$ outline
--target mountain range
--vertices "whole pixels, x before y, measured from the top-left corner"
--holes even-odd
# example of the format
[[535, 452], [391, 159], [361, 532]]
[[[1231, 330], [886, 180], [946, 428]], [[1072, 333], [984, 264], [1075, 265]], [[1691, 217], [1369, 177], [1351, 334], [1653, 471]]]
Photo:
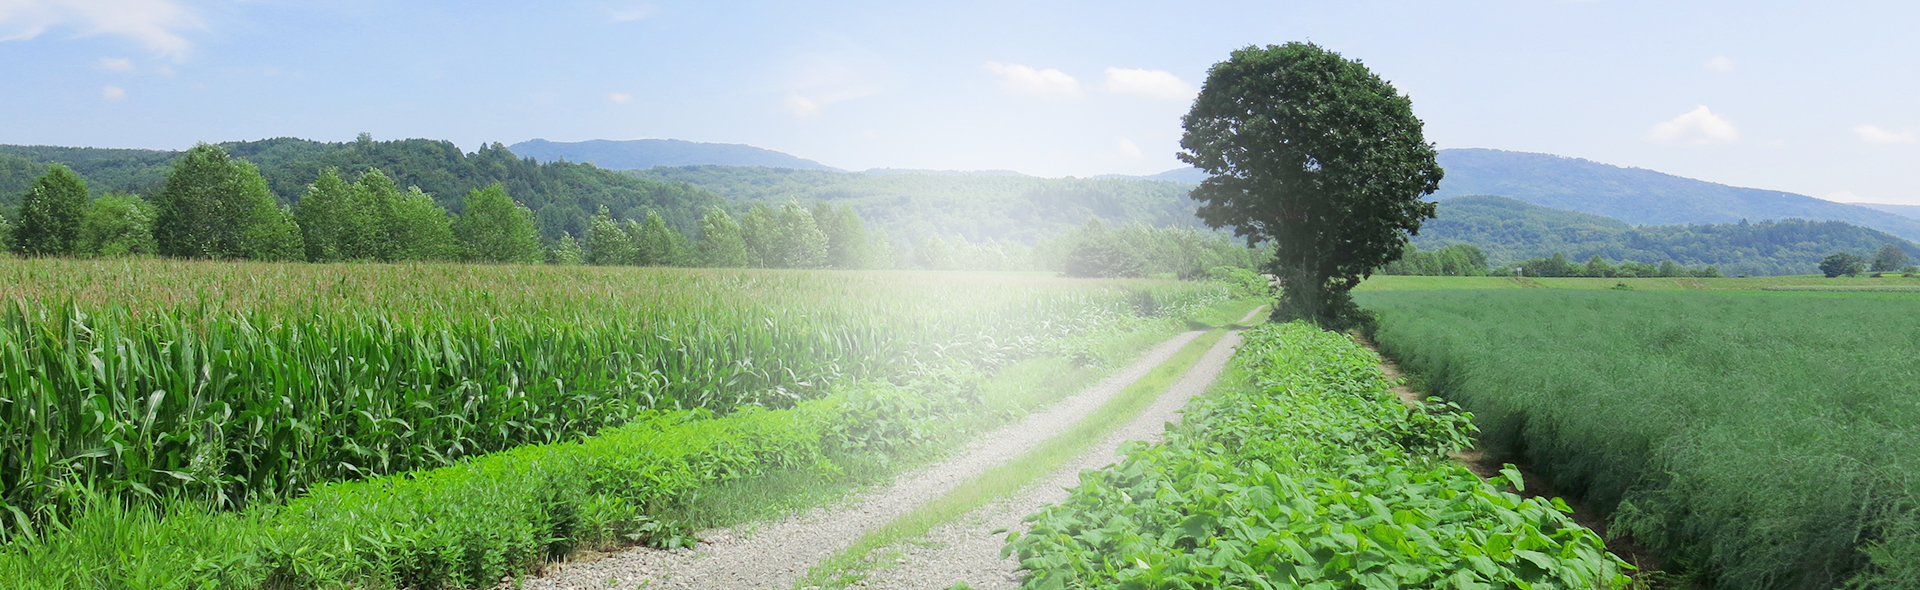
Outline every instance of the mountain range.
[[535, 139], [506, 146], [514, 154], [543, 161], [563, 160], [580, 163], [590, 163], [609, 170], [628, 170], [667, 166], [711, 165], [758, 166], [807, 170], [839, 170], [820, 163], [781, 152], [742, 144], [704, 143], [670, 139], [598, 140], [575, 142], [554, 142], [541, 139]]

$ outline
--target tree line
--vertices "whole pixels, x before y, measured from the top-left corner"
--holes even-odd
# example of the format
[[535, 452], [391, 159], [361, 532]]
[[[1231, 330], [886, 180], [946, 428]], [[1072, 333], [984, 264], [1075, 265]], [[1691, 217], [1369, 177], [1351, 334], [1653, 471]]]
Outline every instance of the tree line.
[[1478, 247], [1470, 244], [1454, 244], [1434, 250], [1420, 250], [1410, 245], [1399, 259], [1380, 268], [1377, 274], [1390, 275], [1444, 276], [1598, 277], [1611, 278], [1656, 277], [1684, 277], [1707, 278], [1723, 276], [1713, 264], [1697, 268], [1684, 266], [1672, 260], [1653, 263], [1630, 261], [1611, 262], [1598, 255], [1593, 255], [1584, 263], [1574, 262], [1560, 252], [1547, 257], [1524, 260], [1496, 267], [1490, 266], [1487, 255]]
[[93, 256], [156, 255], [182, 258], [328, 262], [357, 261], [448, 261], [652, 266], [857, 269], [920, 268], [935, 270], [1055, 270], [1071, 276], [1121, 277], [1173, 274], [1183, 278], [1203, 278], [1213, 266], [1257, 267], [1260, 254], [1225, 237], [1188, 228], [1156, 228], [1138, 224], [1109, 229], [1096, 218], [1081, 227], [1032, 247], [1016, 242], [926, 235], [908, 253], [897, 250], [885, 232], [871, 228], [848, 204], [822, 200], [807, 208], [792, 200], [780, 205], [756, 202], [737, 218], [718, 205], [706, 207], [690, 237], [657, 210], [624, 220], [603, 204], [578, 233], [562, 232], [557, 240], [544, 239], [536, 215], [498, 183], [468, 191], [454, 215], [416, 185], [404, 189], [381, 169], [371, 168], [350, 179], [335, 168], [321, 168], [292, 207], [280, 205], [258, 167], [217, 145], [200, 144], [176, 160], [150, 199], [112, 192], [90, 201], [87, 179], [63, 165], [53, 164], [25, 190], [14, 224], [0, 216], [0, 241], [13, 253], [28, 256]]
[[416, 186], [403, 190], [379, 168], [367, 170], [349, 182], [334, 168], [321, 169], [293, 207], [281, 206], [256, 166], [216, 145], [200, 144], [176, 161], [149, 201], [137, 195], [111, 193], [90, 201], [86, 179], [63, 165], [51, 165], [24, 193], [14, 222], [0, 216], [0, 239], [12, 253], [27, 256], [87, 256], [154, 255], [184, 258], [280, 261], [429, 261], [792, 268], [874, 268], [893, 259], [885, 236], [868, 232], [851, 209], [822, 201], [809, 210], [793, 202], [776, 209], [756, 204], [739, 222], [715, 205], [699, 220], [702, 236], [697, 242], [667, 223], [659, 212], [648, 211], [643, 222], [617, 222], [604, 204], [579, 239], [567, 232], [550, 245], [543, 244], [534, 213], [498, 183], [468, 191], [456, 216]]
[[1828, 278], [1835, 278], [1841, 276], [1856, 276], [1864, 272], [1872, 272], [1876, 278], [1884, 273], [1897, 272], [1909, 277], [1920, 274], [1920, 268], [1911, 264], [1911, 259], [1905, 251], [1893, 244], [1888, 244], [1875, 251], [1871, 258], [1847, 252], [1837, 252], [1824, 258], [1819, 265], [1821, 272]]

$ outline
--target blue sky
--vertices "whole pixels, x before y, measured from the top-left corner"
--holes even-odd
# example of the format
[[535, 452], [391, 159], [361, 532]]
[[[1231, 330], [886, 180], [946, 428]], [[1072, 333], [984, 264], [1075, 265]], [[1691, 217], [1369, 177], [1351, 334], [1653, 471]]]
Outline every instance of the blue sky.
[[1737, 185], [1792, 191], [1836, 200], [1920, 204], [1920, 33], [1920, 3], [1529, 1], [1453, 2], [838, 2], [441, 2], [161, 0], [0, 0], [0, 143], [181, 149], [197, 142], [288, 136], [343, 142], [364, 131], [379, 139], [445, 138], [469, 149], [495, 141], [663, 138], [758, 145], [844, 168], [1008, 169], [1044, 176], [1153, 173], [1176, 167], [1179, 121], [1210, 65], [1242, 46], [1310, 40], [1363, 62], [1412, 98], [1430, 140], [1442, 147], [1480, 147], [1559, 154]]

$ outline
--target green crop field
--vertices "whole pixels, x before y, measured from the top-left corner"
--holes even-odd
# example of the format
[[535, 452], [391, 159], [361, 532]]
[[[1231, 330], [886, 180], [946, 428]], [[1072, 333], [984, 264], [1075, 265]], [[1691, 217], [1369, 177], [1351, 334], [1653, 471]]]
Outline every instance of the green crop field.
[[1186, 416], [1161, 445], [1132, 444], [1121, 463], [1085, 473], [1067, 500], [1028, 517], [1032, 529], [1011, 535], [1006, 551], [1019, 554], [1025, 588], [1440, 588], [1622, 588], [1627, 582], [1623, 565], [1593, 532], [1574, 523], [1558, 499], [1523, 499], [1505, 490], [1518, 472], [1484, 482], [1446, 455], [1471, 440], [1467, 417], [1442, 404], [1412, 410], [1393, 394], [1379, 369], [1379, 358], [1346, 336], [1295, 323], [1260, 327], [1248, 332], [1228, 372], [1207, 395], [1189, 405]]
[[462, 459], [526, 445], [576, 441], [659, 409], [788, 408], [855, 379], [907, 384], [959, 370], [986, 370], [1032, 355], [1064, 337], [1091, 333], [1121, 318], [1195, 308], [1225, 299], [1227, 289], [1218, 283], [1145, 280], [1063, 280], [1034, 274], [869, 273], [441, 265], [294, 265], [126, 260], [101, 261], [0, 259], [0, 524], [0, 537], [33, 536], [95, 494], [128, 499], [203, 498], [227, 508], [291, 499], [316, 484], [451, 465]]
[[1852, 583], [1875, 588], [1912, 588], [1920, 577], [1920, 379], [1920, 326], [1908, 320], [1920, 304], [1920, 293], [1761, 290], [1770, 287], [1913, 285], [1913, 279], [1773, 277], [1762, 279], [1644, 279], [1624, 281], [1634, 290], [1607, 290], [1616, 279], [1529, 279], [1547, 289], [1452, 288], [1513, 279], [1436, 279], [1368, 282], [1373, 289], [1355, 296], [1360, 305], [1378, 313], [1377, 342], [1435, 393], [1473, 412], [1484, 450], [1497, 460], [1525, 462], [1565, 494], [1583, 497], [1610, 518], [1613, 534], [1625, 534], [1669, 560], [1669, 569], [1721, 588], [1834, 588]]

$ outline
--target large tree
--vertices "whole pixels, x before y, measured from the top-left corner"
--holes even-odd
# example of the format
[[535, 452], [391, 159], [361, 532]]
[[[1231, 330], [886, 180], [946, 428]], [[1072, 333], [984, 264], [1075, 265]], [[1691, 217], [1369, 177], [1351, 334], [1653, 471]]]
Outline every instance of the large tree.
[[1246, 47], [1213, 66], [1189, 114], [1184, 117], [1181, 159], [1211, 174], [1193, 192], [1201, 219], [1213, 228], [1230, 226], [1250, 244], [1271, 240], [1277, 254], [1267, 269], [1281, 279], [1284, 290], [1272, 316], [1277, 320], [1306, 319], [1330, 328], [1347, 324], [1357, 312], [1348, 292], [1377, 268], [1401, 257], [1409, 238], [1434, 211], [1434, 205], [1420, 198], [1435, 191], [1442, 176], [1433, 146], [1424, 140], [1421, 121], [1413, 116], [1409, 100], [1361, 64], [1310, 43], [1290, 43], [1284, 46]]
[[1909, 265], [1909, 255], [1895, 244], [1886, 244], [1876, 251], [1872, 259], [1870, 269], [1875, 272], [1895, 272]]
[[[278, 205], [257, 167], [248, 162], [231, 158], [219, 145], [199, 144], [189, 150], [176, 162], [155, 199], [156, 215], [154, 233], [161, 254], [189, 258], [238, 258], [262, 256], [272, 259], [305, 259], [305, 246], [291, 215]], [[288, 252], [288, 246], [299, 247], [298, 253]]]
[[544, 252], [534, 228], [534, 215], [528, 208], [513, 201], [499, 183], [472, 191], [464, 198], [462, 214], [452, 222], [452, 232], [461, 243], [466, 261], [481, 262], [535, 264], [544, 261]]
[[733, 268], [749, 266], [751, 258], [742, 234], [742, 228], [725, 210], [717, 206], [709, 208], [701, 220], [701, 234], [696, 246], [699, 263], [711, 267]]
[[27, 256], [70, 255], [77, 253], [81, 221], [86, 209], [88, 189], [85, 180], [64, 165], [55, 164], [35, 180], [24, 196], [19, 207], [19, 225], [14, 229], [10, 246], [14, 252]]

